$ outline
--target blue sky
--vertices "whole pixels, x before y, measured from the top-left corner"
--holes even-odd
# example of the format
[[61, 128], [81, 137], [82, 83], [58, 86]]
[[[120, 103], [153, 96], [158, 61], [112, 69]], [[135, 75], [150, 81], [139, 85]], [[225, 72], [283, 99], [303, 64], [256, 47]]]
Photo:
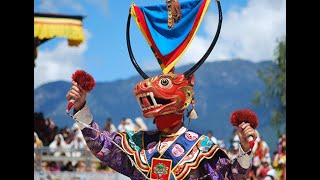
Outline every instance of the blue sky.
[[[126, 22], [129, 8], [132, 2], [138, 5], [149, 5], [165, 3], [165, 0], [139, 0], [133, 1], [121, 0], [117, 1], [101, 0], [34, 0], [34, 12], [40, 12], [87, 16], [83, 21], [86, 39], [85, 42], [78, 47], [69, 47], [65, 38], [56, 38], [49, 41], [42, 45], [38, 49], [38, 57], [36, 61], [36, 66], [34, 70], [34, 88], [46, 83], [59, 80], [65, 80], [70, 81], [71, 75], [76, 69], [83, 69], [92, 75], [97, 82], [103, 82], [129, 78], [137, 73], [131, 63], [127, 51], [125, 35]], [[286, 32], [286, 0], [221, 0], [221, 4], [224, 18], [220, 37], [216, 46], [207, 61], [230, 60], [237, 58], [247, 59], [256, 62], [272, 59], [275, 46], [278, 39], [285, 36]], [[176, 66], [193, 63], [203, 55], [212, 39], [217, 23], [217, 9], [216, 2], [212, 0], [211, 4], [196, 36], [185, 54]], [[138, 62], [144, 70], [160, 69], [151, 51], [142, 35], [133, 20], [131, 20], [131, 40], [133, 51]]]

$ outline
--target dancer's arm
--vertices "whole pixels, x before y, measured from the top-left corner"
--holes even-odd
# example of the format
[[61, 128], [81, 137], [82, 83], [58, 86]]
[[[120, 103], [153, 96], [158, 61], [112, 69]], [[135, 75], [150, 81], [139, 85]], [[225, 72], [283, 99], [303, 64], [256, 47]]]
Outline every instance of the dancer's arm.
[[[246, 180], [251, 167], [252, 155], [245, 155], [239, 158], [232, 163], [223, 150], [218, 150], [217, 154], [218, 158], [212, 159], [208, 162], [210, 163], [205, 163], [204, 167], [207, 172], [206, 174], [210, 174], [212, 180], [213, 179], [218, 178], [222, 179], [239, 180]], [[242, 149], [239, 149], [239, 154], [240, 154], [244, 153]]]
[[[73, 99], [75, 100], [74, 107], [74, 118], [78, 121], [83, 122], [81, 123], [77, 122], [83, 134], [86, 141], [87, 145], [92, 153], [100, 160], [106, 165], [115, 170], [127, 176], [132, 176], [134, 168], [126, 154], [113, 144], [112, 141], [120, 146], [121, 142], [121, 137], [115, 133], [110, 133], [106, 131], [100, 131], [98, 125], [94, 122], [93, 117], [88, 106], [86, 102], [86, 92], [81, 89], [74, 80], [72, 83], [73, 84], [70, 90], [66, 96], [67, 100]], [[83, 124], [88, 124], [91, 128], [85, 127], [87, 126]]]
[[[248, 140], [246, 139], [250, 136], [252, 136], [255, 140], [257, 136], [257, 135], [255, 131], [250, 125], [249, 123], [243, 123], [238, 126], [240, 143], [238, 154], [238, 158], [232, 163], [226, 155], [222, 150], [219, 150], [220, 155], [217, 156], [222, 158], [216, 158], [213, 160], [208, 164], [207, 163], [205, 168], [206, 168], [208, 172], [212, 174], [211, 177], [218, 176], [221, 178], [227, 178], [224, 176], [227, 176], [229, 180], [230, 179], [239, 180], [239, 179], [246, 180], [252, 164], [253, 153], [244, 153], [249, 151], [250, 149], [250, 145]], [[216, 173], [213, 172], [216, 171]]]
[[115, 170], [125, 175], [130, 177], [133, 173], [134, 168], [126, 154], [117, 147], [114, 143], [121, 146], [121, 137], [116, 133], [110, 133], [104, 130], [102, 131], [99, 130], [99, 126], [94, 122], [89, 108], [87, 104], [73, 116], [74, 118], [89, 125], [98, 131], [86, 127], [82, 123], [78, 123], [81, 130], [86, 141], [87, 145], [92, 153], [100, 160], [106, 165]]

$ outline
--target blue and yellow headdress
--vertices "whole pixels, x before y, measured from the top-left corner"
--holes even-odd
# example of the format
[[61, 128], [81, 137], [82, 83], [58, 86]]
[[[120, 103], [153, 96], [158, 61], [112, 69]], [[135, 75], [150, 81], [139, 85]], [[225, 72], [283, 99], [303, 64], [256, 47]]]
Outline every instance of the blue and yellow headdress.
[[[167, 0], [167, 4], [148, 6], [137, 6], [133, 3], [130, 8], [127, 24], [127, 45], [131, 61], [141, 76], [145, 79], [149, 78], [140, 68], [137, 63], [132, 52], [130, 41], [130, 34], [129, 30], [130, 26], [130, 18], [132, 16], [147, 41], [159, 64], [164, 74], [166, 74], [172, 70], [175, 65], [185, 52], [195, 35], [210, 3], [210, 0], [200, 0], [186, 1], [179, 3], [175, 0]], [[189, 76], [195, 72], [199, 68], [209, 55], [214, 47], [219, 36], [222, 22], [222, 15], [220, 3], [218, 0], [217, 2], [219, 13], [219, 22], [215, 36], [205, 55], [198, 61], [199, 62], [186, 72], [183, 74]]]

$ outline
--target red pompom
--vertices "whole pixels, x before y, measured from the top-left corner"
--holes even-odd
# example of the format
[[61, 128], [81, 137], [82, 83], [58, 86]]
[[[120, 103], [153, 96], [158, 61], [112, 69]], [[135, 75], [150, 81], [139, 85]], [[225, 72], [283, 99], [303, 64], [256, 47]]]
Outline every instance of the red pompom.
[[91, 75], [82, 70], [77, 70], [73, 75], [72, 73], [72, 77], [73, 81], [77, 82], [78, 84], [84, 91], [89, 92], [92, 90], [95, 85], [95, 81]]
[[230, 117], [231, 124], [234, 126], [237, 126], [243, 122], [251, 123], [250, 124], [250, 126], [254, 129], [256, 129], [258, 125], [258, 119], [255, 113], [252, 111], [248, 109], [243, 109], [245, 110], [238, 110], [232, 113]]

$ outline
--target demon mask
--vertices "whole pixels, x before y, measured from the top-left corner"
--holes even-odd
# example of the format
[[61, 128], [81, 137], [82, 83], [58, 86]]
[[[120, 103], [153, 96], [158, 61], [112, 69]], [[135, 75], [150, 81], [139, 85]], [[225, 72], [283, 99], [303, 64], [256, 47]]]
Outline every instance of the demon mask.
[[193, 89], [194, 81], [194, 77], [187, 78], [182, 74], [163, 74], [150, 78], [138, 83], [135, 88], [134, 93], [135, 96], [140, 105], [144, 117], [148, 118], [161, 116], [168, 114], [181, 112], [182, 110], [186, 109], [191, 102], [194, 94]]

